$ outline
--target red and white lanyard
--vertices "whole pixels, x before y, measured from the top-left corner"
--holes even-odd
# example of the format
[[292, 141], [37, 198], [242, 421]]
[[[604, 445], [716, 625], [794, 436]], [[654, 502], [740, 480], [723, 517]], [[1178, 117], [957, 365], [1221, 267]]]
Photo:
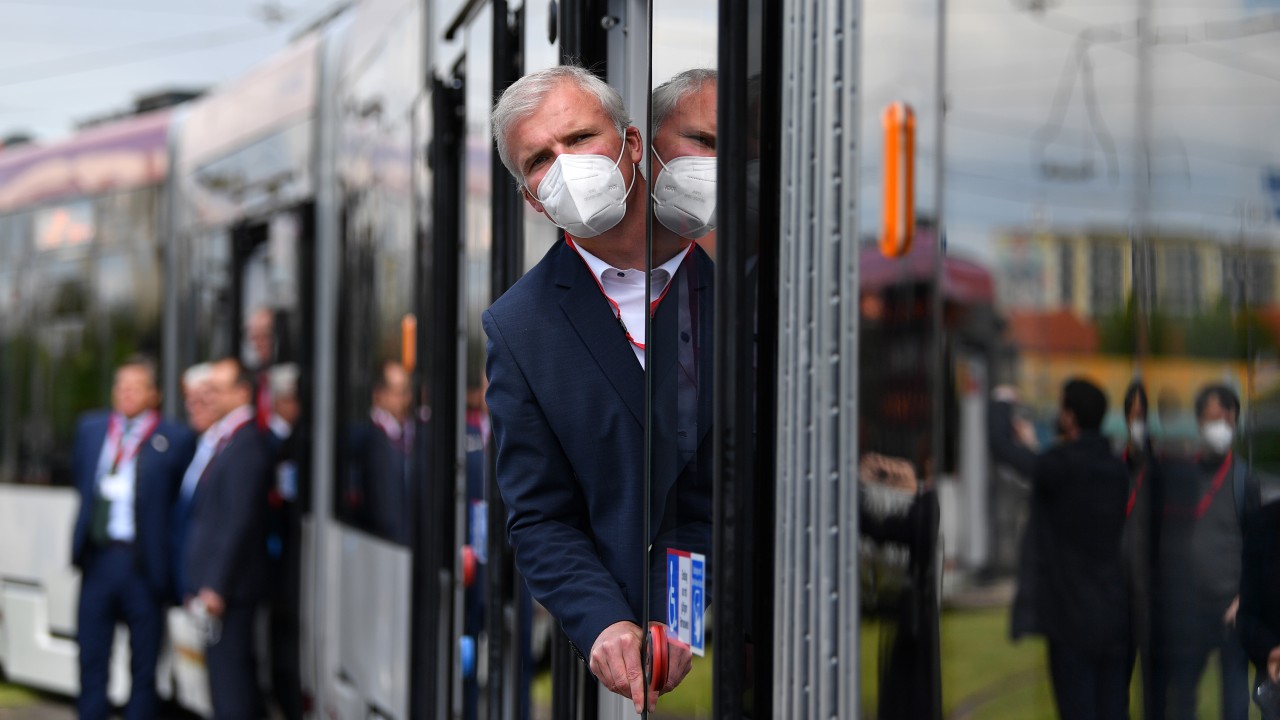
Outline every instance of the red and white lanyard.
[[142, 445], [156, 430], [160, 421], [160, 415], [154, 411], [146, 411], [136, 421], [142, 424], [132, 433], [126, 436], [124, 429], [124, 417], [118, 413], [113, 413], [110, 417], [107, 440], [108, 445], [114, 444], [116, 449], [108, 474], [113, 475], [117, 473], [121, 465], [126, 464], [133, 460], [139, 452]]
[[[602, 282], [574, 242], [566, 236], [566, 243], [576, 252], [586, 265], [600, 292], [612, 307], [617, 320], [627, 340], [638, 349], [645, 351], [645, 344], [635, 340], [629, 331], [623, 319], [620, 305], [606, 291]], [[674, 273], [658, 297], [650, 303], [650, 318], [654, 315], [659, 305], [674, 283]], [[684, 257], [681, 261], [681, 266], [693, 254], [686, 248]]]

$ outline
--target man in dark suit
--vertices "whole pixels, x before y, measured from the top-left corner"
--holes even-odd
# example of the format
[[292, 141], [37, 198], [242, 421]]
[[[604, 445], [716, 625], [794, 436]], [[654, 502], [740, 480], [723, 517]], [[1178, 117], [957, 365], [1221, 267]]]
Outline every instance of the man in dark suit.
[[[1256, 668], [1256, 686], [1268, 682], [1280, 689], [1280, 502], [1273, 501], [1249, 511], [1246, 517], [1243, 556], [1243, 569], [1236, 625], [1241, 642]], [[1263, 709], [1264, 720], [1280, 720], [1275, 705]]]
[[218, 720], [243, 720], [260, 716], [260, 701], [253, 641], [254, 616], [258, 603], [264, 599], [267, 587], [266, 502], [272, 458], [263, 434], [256, 428], [252, 379], [237, 359], [229, 358], [213, 363], [207, 383], [208, 400], [217, 419], [201, 439], [202, 446], [184, 476], [180, 502], [189, 504], [185, 549], [185, 596], [190, 604], [203, 607], [220, 631], [210, 633], [206, 656], [214, 715]]
[[1085, 380], [1073, 379], [1064, 385], [1059, 420], [1062, 441], [1039, 457], [1034, 464], [1030, 518], [1024, 550], [1032, 551], [1033, 562], [1020, 564], [1019, 597], [1026, 595], [1032, 604], [1030, 631], [1042, 633], [1048, 640], [1050, 672], [1059, 713], [1064, 720], [1079, 718], [1128, 718], [1128, 685], [1131, 657], [1125, 568], [1122, 545], [1129, 485], [1128, 471], [1099, 430], [1108, 406], [1102, 390]]
[[110, 711], [107, 695], [109, 661], [116, 625], [121, 619], [130, 627], [132, 689], [126, 718], [152, 718], [156, 711], [156, 664], [163, 634], [164, 608], [170, 586], [169, 510], [179, 483], [194, 448], [194, 436], [182, 426], [163, 420], [156, 410], [159, 398], [154, 363], [140, 356], [127, 359], [116, 371], [112, 394], [112, 411], [88, 414], [79, 422], [73, 454], [73, 473], [81, 501], [73, 536], [73, 563], [82, 570], [78, 615], [80, 679], [79, 717], [90, 719], [106, 718]]
[[[711, 507], [711, 408], [712, 262], [699, 247], [657, 222], [652, 225], [653, 257], [645, 257], [646, 181], [640, 176], [641, 142], [616, 91], [582, 68], [564, 65], [523, 77], [504, 92], [490, 117], [500, 156], [519, 184], [527, 202], [565, 230], [566, 237], [483, 315], [488, 344], [489, 404], [497, 450], [498, 485], [509, 510], [507, 526], [518, 567], [535, 598], [555, 616], [578, 651], [586, 651], [593, 674], [610, 690], [629, 699], [636, 709], [657, 699], [642, 688], [641, 647], [646, 622], [666, 622], [666, 552], [670, 548], [709, 554]], [[645, 365], [652, 374], [652, 468], [650, 496], [644, 496]], [[692, 665], [689, 648], [672, 642], [670, 668], [661, 690], [674, 688]], [[701, 117], [701, 134], [714, 148], [715, 116]], [[645, 272], [650, 266], [654, 305], [644, 296]], [[651, 312], [654, 342], [646, 344], [645, 311]], [[647, 573], [649, 617], [642, 616]], [[652, 507], [651, 525], [644, 527], [645, 503]]]

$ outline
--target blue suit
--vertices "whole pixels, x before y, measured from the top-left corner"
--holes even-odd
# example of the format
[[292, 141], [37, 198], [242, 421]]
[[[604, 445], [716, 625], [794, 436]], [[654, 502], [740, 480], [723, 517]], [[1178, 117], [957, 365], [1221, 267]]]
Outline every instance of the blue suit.
[[134, 498], [134, 539], [132, 543], [95, 543], [91, 537], [92, 512], [100, 497], [97, 477], [99, 462], [108, 433], [110, 413], [102, 412], [85, 415], [78, 425], [72, 459], [73, 477], [81, 498], [72, 541], [72, 563], [83, 571], [78, 614], [81, 692], [78, 704], [81, 718], [106, 718], [110, 710], [106, 693], [110, 652], [116, 624], [123, 619], [130, 627], [132, 689], [127, 718], [154, 717], [156, 665], [163, 629], [163, 608], [171, 587], [170, 510], [184, 471], [194, 451], [194, 436], [185, 426], [163, 421], [139, 448], [136, 458]]
[[[498, 485], [509, 510], [507, 526], [518, 568], [535, 598], [555, 616], [581, 656], [607, 626], [623, 620], [642, 624], [644, 573], [650, 577], [650, 619], [666, 622], [666, 548], [711, 554], [712, 295], [713, 263], [697, 245], [675, 275], [654, 317], [646, 358], [653, 375], [653, 475], [650, 499], [644, 498], [645, 373], [591, 271], [573, 249], [561, 241], [483, 315], [488, 342], [488, 400], [496, 443]], [[646, 536], [643, 519], [646, 500], [652, 507], [651, 525]]]
[[185, 538], [185, 595], [195, 595], [206, 587], [221, 596], [225, 604], [219, 640], [205, 648], [214, 715], [219, 720], [237, 720], [258, 717], [260, 701], [253, 644], [253, 624], [256, 605], [267, 597], [267, 497], [273, 460], [271, 451], [261, 431], [251, 422], [237, 429], [222, 450], [213, 456], [191, 498]]

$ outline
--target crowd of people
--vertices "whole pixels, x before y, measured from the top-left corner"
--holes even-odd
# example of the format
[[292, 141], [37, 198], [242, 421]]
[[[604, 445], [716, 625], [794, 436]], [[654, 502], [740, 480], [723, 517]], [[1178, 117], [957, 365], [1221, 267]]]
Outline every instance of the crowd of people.
[[[1072, 379], [1062, 389], [1055, 443], [1041, 452], [1026, 420], [1013, 410], [1011, 397], [997, 402], [993, 414], [992, 447], [995, 458], [1031, 480], [1030, 512], [1021, 547], [1018, 590], [1012, 614], [1012, 635], [1039, 634], [1047, 639], [1049, 670], [1061, 718], [1130, 718], [1130, 680], [1138, 663], [1143, 713], [1146, 718], [1196, 718], [1200, 682], [1213, 655], [1219, 660], [1221, 717], [1227, 720], [1247, 719], [1251, 693], [1256, 693], [1265, 719], [1280, 717], [1269, 701], [1280, 675], [1280, 571], [1275, 504], [1262, 504], [1261, 475], [1236, 452], [1241, 406], [1237, 393], [1225, 384], [1202, 387], [1194, 403], [1200, 440], [1192, 450], [1166, 450], [1154, 442], [1148, 427], [1148, 397], [1141, 382], [1133, 383], [1122, 398], [1127, 437], [1118, 452], [1100, 431], [1109, 405], [1104, 391], [1086, 379]], [[1249, 681], [1249, 660], [1258, 668], [1253, 685]]]
[[[238, 358], [228, 357], [190, 368], [184, 375], [184, 398], [189, 426], [160, 418], [157, 368], [151, 359], [135, 355], [116, 368], [111, 410], [87, 414], [79, 424], [73, 454], [76, 484], [83, 500], [74, 530], [73, 559], [82, 572], [78, 620], [81, 691], [78, 702], [81, 718], [107, 718], [111, 710], [107, 696], [109, 659], [117, 621], [129, 625], [132, 689], [125, 716], [148, 719], [156, 715], [156, 664], [165, 630], [166, 607], [179, 604], [205, 620], [207, 669], [216, 717], [254, 717], [259, 701], [254, 631], [258, 605], [279, 592], [289, 575], [269, 566], [281, 561], [286, 538], [269, 530], [285, 499], [294, 501], [296, 487], [286, 489], [279, 479], [292, 476], [288, 454], [281, 452], [297, 421], [296, 368], [262, 366], [260, 383]], [[273, 631], [284, 632], [285, 616], [272, 617]], [[288, 706], [300, 715], [300, 702]]]

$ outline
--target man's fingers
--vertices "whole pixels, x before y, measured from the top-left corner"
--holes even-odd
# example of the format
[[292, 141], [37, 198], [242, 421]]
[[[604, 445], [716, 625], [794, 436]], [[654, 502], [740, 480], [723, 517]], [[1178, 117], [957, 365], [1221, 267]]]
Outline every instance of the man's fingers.
[[622, 649], [626, 675], [629, 685], [630, 696], [634, 704], [637, 713], [642, 712], [642, 707], [646, 700], [646, 694], [644, 684], [644, 672], [641, 664], [639, 640], [632, 635], [631, 642], [625, 644]]
[[668, 636], [668, 665], [667, 676], [663, 685], [662, 693], [669, 692], [677, 687], [690, 671], [692, 663], [692, 653], [689, 645], [672, 636]]

